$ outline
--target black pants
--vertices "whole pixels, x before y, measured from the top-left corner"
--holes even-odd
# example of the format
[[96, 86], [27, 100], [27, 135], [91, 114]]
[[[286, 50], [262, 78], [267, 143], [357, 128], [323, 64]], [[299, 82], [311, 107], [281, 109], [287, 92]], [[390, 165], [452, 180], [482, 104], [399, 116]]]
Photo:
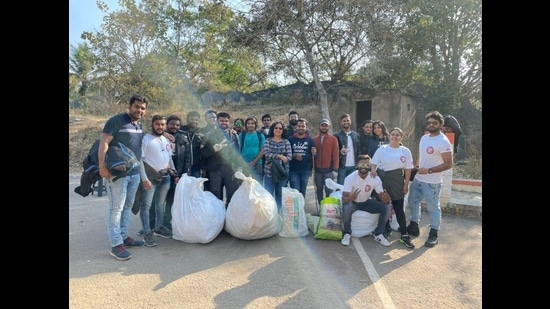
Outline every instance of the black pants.
[[226, 200], [225, 204], [226, 209], [234, 193], [238, 188], [242, 181], [233, 177], [234, 172], [231, 166], [223, 165], [219, 169], [214, 171], [210, 170], [209, 172], [209, 191], [213, 193], [217, 198], [223, 201], [223, 190], [225, 187], [226, 195]]
[[[322, 200], [326, 197], [330, 196], [333, 190], [326, 187], [325, 183], [325, 179], [333, 177], [332, 176], [332, 171], [325, 173], [315, 171], [314, 176], [314, 181], [317, 199], [320, 205]], [[324, 190], [324, 195], [323, 193]]]

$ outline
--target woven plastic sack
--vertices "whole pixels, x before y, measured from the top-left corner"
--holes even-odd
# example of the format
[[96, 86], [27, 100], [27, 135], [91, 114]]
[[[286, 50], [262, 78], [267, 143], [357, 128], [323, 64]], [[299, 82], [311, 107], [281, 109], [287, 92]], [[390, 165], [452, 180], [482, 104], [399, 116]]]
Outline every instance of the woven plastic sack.
[[342, 222], [341, 218], [342, 212], [341, 202], [340, 199], [333, 197], [325, 197], [321, 202], [319, 215], [320, 215], [319, 223], [314, 237], [315, 239], [336, 240], [341, 240], [343, 236], [342, 227]]
[[287, 187], [282, 187], [282, 201], [281, 214], [283, 222], [282, 230], [279, 232], [279, 236], [286, 237], [299, 237], [308, 236], [309, 232], [307, 222], [307, 218], [305, 212], [305, 200], [302, 194], [298, 190]]
[[377, 226], [378, 222], [379, 215], [378, 213], [374, 214], [361, 210], [356, 210], [352, 215], [351, 222], [350, 226], [352, 231], [351, 236], [360, 238], [371, 234]]

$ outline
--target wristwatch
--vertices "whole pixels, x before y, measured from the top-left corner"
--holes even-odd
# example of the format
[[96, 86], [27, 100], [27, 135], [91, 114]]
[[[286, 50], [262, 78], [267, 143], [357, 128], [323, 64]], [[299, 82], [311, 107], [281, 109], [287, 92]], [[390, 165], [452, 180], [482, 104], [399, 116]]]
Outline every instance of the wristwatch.
[[429, 174], [432, 174], [433, 173], [433, 169], [431, 168], [429, 168], [428, 171]]

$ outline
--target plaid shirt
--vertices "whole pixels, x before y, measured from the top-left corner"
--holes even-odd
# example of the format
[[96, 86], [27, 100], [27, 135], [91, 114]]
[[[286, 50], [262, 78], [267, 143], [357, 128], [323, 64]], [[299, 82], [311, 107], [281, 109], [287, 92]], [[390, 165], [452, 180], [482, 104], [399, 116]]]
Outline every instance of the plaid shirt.
[[[285, 155], [289, 161], [292, 160], [292, 148], [290, 143], [287, 139], [283, 139], [278, 142], [275, 141], [271, 138], [267, 138], [264, 144], [264, 151], [266, 162], [264, 169], [264, 176], [272, 178], [271, 171], [271, 163], [272, 159], [281, 154]], [[288, 162], [284, 164], [288, 170]]]

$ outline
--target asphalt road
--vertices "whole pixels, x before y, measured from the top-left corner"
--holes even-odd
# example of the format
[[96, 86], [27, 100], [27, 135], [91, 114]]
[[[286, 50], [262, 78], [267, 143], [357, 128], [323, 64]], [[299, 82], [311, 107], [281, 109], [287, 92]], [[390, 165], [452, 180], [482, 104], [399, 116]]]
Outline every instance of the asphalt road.
[[[349, 247], [342, 246], [338, 241], [314, 239], [312, 232], [307, 237], [287, 238], [276, 235], [268, 239], [250, 240], [237, 239], [224, 231], [209, 244], [195, 244], [156, 237], [157, 247], [130, 248], [133, 257], [126, 261], [118, 261], [109, 255], [110, 246], [107, 237], [107, 197], [90, 196], [83, 198], [72, 191], [78, 185], [80, 175], [69, 174], [69, 307], [73, 309], [90, 308], [252, 308], [382, 308], [482, 308], [482, 221], [444, 215], [438, 245], [431, 249], [423, 246], [429, 232], [427, 212], [422, 215], [420, 236], [412, 239], [417, 248], [410, 250], [398, 242], [398, 231], [390, 237], [391, 247], [382, 247], [369, 236], [353, 239]], [[141, 226], [138, 216], [132, 215], [130, 226], [131, 236], [136, 238]], [[307, 193], [305, 212], [316, 213], [312, 190]]]

